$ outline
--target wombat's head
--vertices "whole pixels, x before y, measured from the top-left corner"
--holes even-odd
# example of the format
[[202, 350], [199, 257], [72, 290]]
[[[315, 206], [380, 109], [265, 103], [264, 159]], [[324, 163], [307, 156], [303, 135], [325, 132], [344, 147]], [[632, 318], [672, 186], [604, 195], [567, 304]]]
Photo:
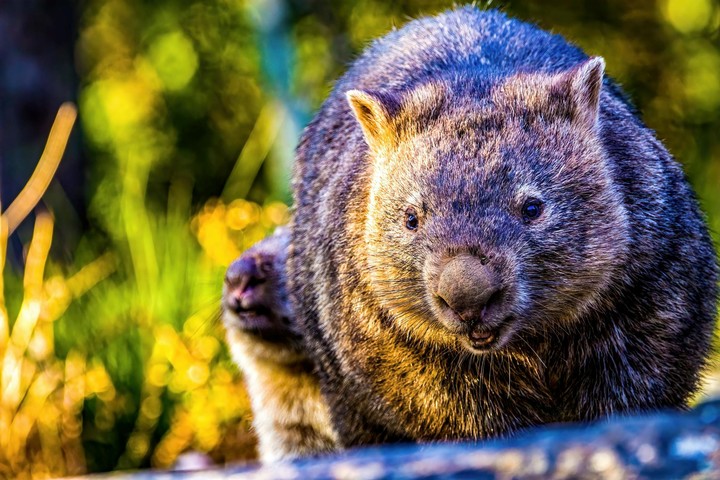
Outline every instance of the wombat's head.
[[285, 262], [289, 241], [289, 231], [280, 228], [274, 235], [256, 243], [231, 264], [226, 273], [222, 301], [224, 313], [223, 319], [227, 330], [238, 330], [265, 340], [288, 343], [297, 341], [298, 337], [294, 316], [291, 311], [286, 284]]
[[376, 301], [391, 313], [396, 327], [409, 337], [434, 344], [462, 346], [474, 352], [509, 347], [529, 332], [542, 332], [579, 319], [582, 313], [600, 303], [627, 250], [627, 215], [616, 187], [599, 137], [602, 126], [599, 114], [604, 61], [596, 57], [571, 70], [554, 74], [521, 74], [491, 82], [478, 83], [470, 74], [447, 78], [398, 93], [347, 92], [348, 101], [368, 143], [372, 174], [365, 228], [369, 278]]

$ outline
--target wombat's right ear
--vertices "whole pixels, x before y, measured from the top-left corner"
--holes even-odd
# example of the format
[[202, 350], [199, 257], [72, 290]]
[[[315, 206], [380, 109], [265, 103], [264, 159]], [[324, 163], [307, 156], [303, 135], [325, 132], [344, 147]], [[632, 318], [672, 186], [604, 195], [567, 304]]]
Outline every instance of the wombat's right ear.
[[564, 89], [574, 108], [574, 120], [591, 128], [595, 127], [599, 114], [601, 92], [605, 67], [605, 60], [601, 57], [593, 57], [571, 70], [560, 75], [557, 82]]
[[357, 90], [350, 90], [345, 94], [354, 115], [361, 126], [366, 142], [372, 150], [377, 151], [384, 146], [394, 143], [396, 134], [393, 124], [393, 117], [398, 107], [394, 99], [389, 95]]

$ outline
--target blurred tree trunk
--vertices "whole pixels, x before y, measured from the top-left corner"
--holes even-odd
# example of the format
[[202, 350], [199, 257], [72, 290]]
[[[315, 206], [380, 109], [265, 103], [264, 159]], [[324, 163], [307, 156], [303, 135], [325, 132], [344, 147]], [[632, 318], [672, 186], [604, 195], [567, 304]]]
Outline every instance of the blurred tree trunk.
[[[73, 57], [74, 44], [77, 34], [76, 3], [68, 0], [1, 0], [0, 5], [0, 197], [3, 207], [7, 207], [20, 191], [37, 165], [58, 107], [65, 101], [74, 101], [76, 97], [77, 81]], [[45, 203], [53, 212], [62, 229], [57, 229], [55, 245], [66, 252], [71, 251], [84, 221], [83, 173], [78, 136], [74, 133], [55, 179], [44, 197]], [[18, 260], [20, 239], [29, 236], [30, 222], [26, 222], [11, 242], [11, 254]]]

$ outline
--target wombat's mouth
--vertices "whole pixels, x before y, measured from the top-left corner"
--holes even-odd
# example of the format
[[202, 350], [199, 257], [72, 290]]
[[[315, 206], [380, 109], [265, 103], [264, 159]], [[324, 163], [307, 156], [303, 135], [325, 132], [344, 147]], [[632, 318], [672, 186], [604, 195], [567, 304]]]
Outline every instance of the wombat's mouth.
[[256, 307], [251, 310], [242, 310], [232, 314], [232, 323], [233, 327], [249, 335], [269, 342], [286, 344], [300, 341], [301, 337], [292, 329], [292, 322], [289, 318], [277, 316], [271, 309], [262, 307]]
[[491, 346], [495, 342], [496, 338], [496, 334], [490, 331], [490, 332], [474, 330], [470, 332], [469, 337], [470, 343], [473, 349], [479, 350]]
[[272, 312], [269, 308], [262, 306], [257, 306], [252, 309], [236, 311], [239, 327], [246, 330], [260, 330], [269, 328], [273, 325], [272, 318]]
[[482, 353], [501, 348], [507, 342], [508, 338], [511, 334], [510, 324], [514, 321], [512, 316], [508, 316], [497, 326], [490, 328], [485, 327], [481, 325], [476, 325], [470, 328], [466, 334], [462, 338], [463, 342], [468, 349], [475, 353]]
[[251, 332], [262, 331], [271, 329], [278, 323], [272, 310], [267, 307], [261, 305], [257, 305], [250, 309], [246, 309], [236, 305], [234, 309], [225, 304], [224, 307], [226, 324], [240, 330]]

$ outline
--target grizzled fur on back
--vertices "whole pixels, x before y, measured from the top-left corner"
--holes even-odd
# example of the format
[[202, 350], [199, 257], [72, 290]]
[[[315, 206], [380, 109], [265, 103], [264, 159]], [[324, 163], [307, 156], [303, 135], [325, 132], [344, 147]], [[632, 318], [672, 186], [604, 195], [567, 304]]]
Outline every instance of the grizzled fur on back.
[[291, 300], [318, 367], [322, 389], [344, 446], [389, 441], [479, 438], [506, 434], [531, 425], [561, 421], [588, 420], [621, 412], [685, 406], [697, 386], [709, 349], [716, 309], [717, 271], [714, 251], [698, 206], [679, 165], [637, 117], [616, 86], [604, 74], [604, 61], [589, 58], [562, 38], [495, 12], [466, 7], [431, 18], [419, 19], [375, 42], [344, 75], [304, 134], [298, 149], [294, 185], [296, 209], [292, 225], [292, 251], [287, 263]]

